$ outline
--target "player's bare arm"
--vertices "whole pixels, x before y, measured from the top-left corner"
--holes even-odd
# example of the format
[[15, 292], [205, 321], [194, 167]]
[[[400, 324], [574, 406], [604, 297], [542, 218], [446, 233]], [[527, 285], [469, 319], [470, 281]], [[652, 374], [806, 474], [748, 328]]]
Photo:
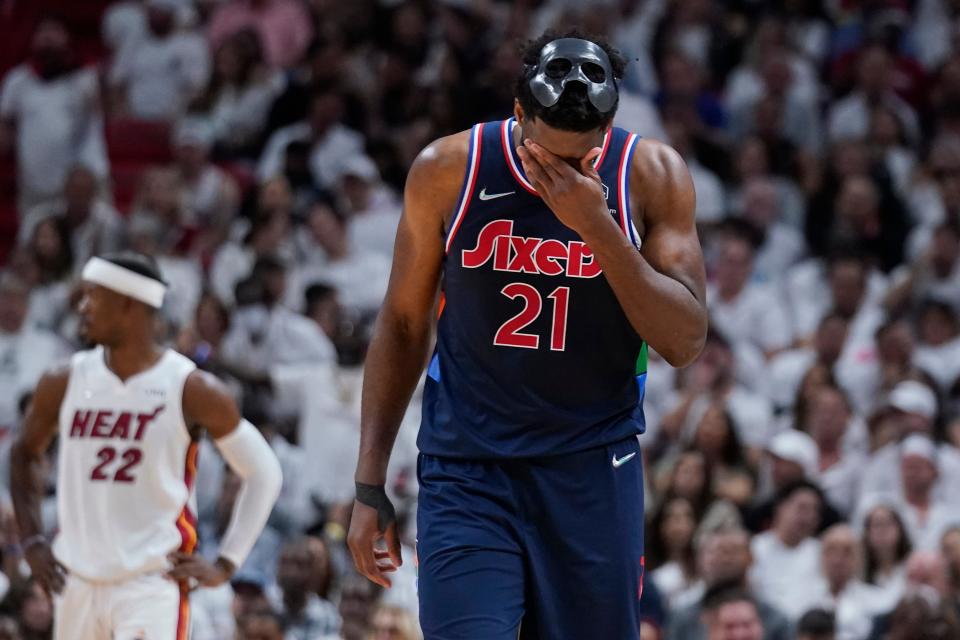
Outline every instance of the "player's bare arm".
[[[196, 554], [175, 553], [170, 557], [173, 567], [169, 572], [170, 577], [189, 586], [213, 587], [228, 581], [239, 566], [238, 556], [243, 557], [249, 549], [230, 554], [231, 539], [238, 527], [247, 528], [254, 534], [248, 545], [244, 540], [237, 542], [241, 548], [252, 546], [254, 540], [261, 530], [280, 491], [281, 473], [278, 461], [260, 434], [250, 425], [243, 420], [235, 401], [223, 383], [213, 375], [199, 370], [191, 373], [184, 384], [183, 407], [185, 423], [205, 429], [233, 469], [244, 481], [218, 560], [211, 564]], [[241, 522], [245, 506], [253, 520]]]
[[689, 364], [701, 350], [706, 333], [705, 272], [694, 220], [695, 197], [693, 184], [684, 162], [673, 149], [656, 141], [640, 141], [634, 152], [630, 182], [634, 220], [644, 237], [641, 252], [637, 251], [609, 213], [593, 162], [601, 149], [595, 148], [586, 153], [577, 169], [532, 140], [527, 140], [518, 151], [525, 171], [541, 196], [562, 222], [579, 233], [591, 248], [631, 324], [640, 336], [672, 365], [680, 367]]
[[[427, 358], [444, 248], [443, 235], [458, 196], [467, 162], [468, 131], [434, 141], [422, 151], [411, 166], [404, 193], [404, 210], [399, 224], [390, 281], [367, 357], [362, 395], [360, 453], [355, 479], [361, 492], [367, 486], [372, 495], [355, 503], [348, 538], [348, 543], [358, 570], [373, 581], [386, 587], [391, 583], [385, 572], [394, 570], [401, 563], [399, 539], [395, 521], [389, 521], [389, 505], [383, 492], [388, 462], [398, 429]], [[374, 551], [379, 539], [386, 539], [387, 552]]]
[[43, 532], [41, 513], [41, 504], [45, 491], [45, 479], [43, 475], [43, 459], [58, 429], [58, 415], [66, 390], [69, 379], [69, 366], [63, 366], [48, 371], [39, 381], [27, 412], [22, 432], [12, 446], [11, 455], [11, 493], [25, 557], [31, 568], [32, 574], [47, 592], [59, 593], [63, 588], [65, 570], [55, 559]]

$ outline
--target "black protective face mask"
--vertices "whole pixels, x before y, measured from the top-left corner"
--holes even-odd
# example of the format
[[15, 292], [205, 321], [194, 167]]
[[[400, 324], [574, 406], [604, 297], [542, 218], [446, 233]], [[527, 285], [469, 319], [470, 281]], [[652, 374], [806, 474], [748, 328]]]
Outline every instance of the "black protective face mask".
[[574, 38], [562, 38], [546, 44], [541, 52], [539, 63], [535, 66], [529, 85], [534, 98], [542, 105], [549, 108], [558, 102], [568, 82], [579, 82], [587, 86], [587, 95], [591, 103], [600, 113], [607, 113], [613, 108], [617, 100], [618, 90], [611, 63], [605, 51], [595, 43], [586, 40]]

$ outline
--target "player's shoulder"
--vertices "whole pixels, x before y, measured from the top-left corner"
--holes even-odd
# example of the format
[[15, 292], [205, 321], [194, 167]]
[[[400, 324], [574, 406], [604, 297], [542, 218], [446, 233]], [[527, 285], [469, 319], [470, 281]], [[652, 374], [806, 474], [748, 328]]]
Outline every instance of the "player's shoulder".
[[670, 145], [656, 139], [640, 137], [635, 145], [632, 156], [632, 170], [635, 176], [651, 180], [676, 180], [690, 175], [686, 165], [681, 155]]
[[73, 368], [73, 362], [73, 358], [56, 363], [45, 370], [38, 380], [33, 394], [33, 398], [43, 404], [47, 403], [59, 406], [66, 395]]
[[456, 133], [435, 139], [423, 148], [412, 163], [410, 171], [412, 178], [422, 177], [427, 180], [434, 179], [442, 179], [446, 177], [461, 179], [465, 170], [469, 155], [471, 128]]
[[203, 403], [220, 399], [232, 399], [232, 395], [224, 382], [215, 375], [202, 369], [194, 368], [186, 377], [183, 390], [184, 402], [190, 401]]

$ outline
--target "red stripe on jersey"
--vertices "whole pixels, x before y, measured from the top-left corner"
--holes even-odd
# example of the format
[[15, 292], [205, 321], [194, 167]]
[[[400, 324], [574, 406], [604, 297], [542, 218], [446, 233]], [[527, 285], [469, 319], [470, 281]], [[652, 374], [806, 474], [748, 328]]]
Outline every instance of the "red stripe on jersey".
[[[190, 510], [188, 500], [178, 517], [176, 524], [181, 536], [181, 544], [179, 551], [186, 553], [192, 553], [196, 547], [197, 539], [196, 519]], [[197, 474], [197, 465], [198, 443], [193, 441], [188, 448], [185, 462], [184, 481], [188, 491], [192, 490]]]
[[446, 241], [445, 250], [449, 253], [451, 247], [455, 236], [462, 223], [463, 219], [466, 217], [476, 184], [476, 177], [479, 172], [482, 144], [483, 124], [478, 124], [475, 129], [471, 133], [471, 144], [473, 151], [470, 161], [467, 183], [460, 206], [452, 223], [452, 227]]
[[539, 195], [530, 183], [520, 171], [513, 155], [511, 136], [512, 130], [511, 124], [514, 119], [508, 119], [503, 122], [501, 129], [501, 141], [507, 164], [514, 178], [530, 193], [539, 197]]
[[178, 612], [178, 618], [176, 630], [176, 640], [188, 640], [190, 627], [190, 612], [189, 597], [185, 590], [181, 590]]
[[628, 138], [623, 147], [617, 173], [618, 179], [618, 211], [621, 227], [626, 236], [630, 239], [631, 235], [628, 226], [625, 187], [623, 178], [627, 159], [627, 154], [631, 147], [632, 136]]
[[610, 139], [612, 138], [610, 130], [608, 130], [604, 137], [604, 141], [602, 146], [601, 151], [595, 162], [594, 167], [598, 172], [606, 156], [610, 143]]

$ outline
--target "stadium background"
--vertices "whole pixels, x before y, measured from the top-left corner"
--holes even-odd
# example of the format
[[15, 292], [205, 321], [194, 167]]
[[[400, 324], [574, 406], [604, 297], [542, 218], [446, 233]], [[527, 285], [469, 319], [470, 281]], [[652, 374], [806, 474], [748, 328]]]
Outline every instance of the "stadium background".
[[[765, 638], [855, 638], [960, 638], [960, 319], [960, 3], [949, 0], [613, 0], [609, 1], [329, 0], [0, 0], [0, 439], [3, 494], [7, 488], [8, 447], [40, 371], [79, 347], [74, 312], [77, 268], [93, 253], [128, 247], [156, 256], [173, 288], [156, 329], [159, 337], [227, 380], [283, 461], [286, 485], [267, 529], [232, 585], [194, 596], [194, 639], [418, 638], [413, 563], [417, 397], [401, 431], [388, 482], [402, 515], [406, 562], [392, 590], [381, 593], [353, 573], [343, 541], [351, 500], [364, 351], [387, 280], [405, 172], [417, 151], [434, 138], [510, 114], [520, 42], [551, 27], [603, 34], [630, 59], [616, 124], [674, 145], [689, 165], [697, 191], [697, 216], [708, 270], [711, 334], [697, 363], [675, 372], [651, 353], [644, 446], [649, 478], [644, 638], [698, 638], [703, 590], [724, 581], [747, 586], [759, 597]], [[25, 574], [7, 495], [0, 503], [0, 639], [49, 637], [51, 603]], [[201, 552], [214, 554], [238, 485], [205, 442], [198, 485]], [[46, 523], [54, 529], [52, 462]]]

